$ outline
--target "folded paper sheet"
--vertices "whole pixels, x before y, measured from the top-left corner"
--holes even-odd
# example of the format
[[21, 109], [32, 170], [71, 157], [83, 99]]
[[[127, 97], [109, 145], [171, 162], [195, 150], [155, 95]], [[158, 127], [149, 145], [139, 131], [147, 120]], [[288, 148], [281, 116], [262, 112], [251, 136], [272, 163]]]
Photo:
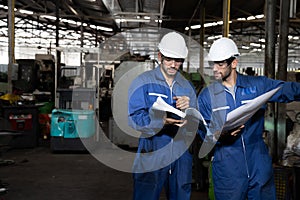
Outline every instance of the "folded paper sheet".
[[187, 108], [184, 113], [180, 110], [175, 108], [168, 104], [160, 97], [158, 97], [156, 101], [153, 105], [153, 109], [167, 112], [171, 112], [177, 115], [182, 118], [186, 118], [187, 116], [191, 116], [199, 120], [203, 121], [204, 125], [206, 125], [206, 123], [203, 117], [199, 111], [197, 109], [193, 108]]
[[[222, 132], [223, 132], [237, 128], [247, 122], [263, 105], [267, 103], [267, 101], [281, 88], [279, 87], [275, 89], [274, 89], [255, 98], [249, 101], [243, 105], [235, 109], [227, 114], [226, 121], [224, 125], [223, 126]], [[187, 115], [191, 116], [197, 119], [202, 121], [205, 125], [207, 125], [203, 117], [199, 111], [197, 109], [193, 108], [189, 108], [184, 111], [186, 112], [182, 112], [181, 110], [175, 108], [168, 104], [160, 97], [158, 97], [156, 101], [153, 105], [153, 109], [154, 109], [167, 112], [171, 112], [181, 117], [182, 118], [186, 118]]]
[[227, 114], [227, 116], [226, 121], [223, 127], [223, 131], [225, 131], [233, 129], [238, 127], [246, 123], [262, 106], [267, 103], [267, 101], [281, 88], [279, 87], [275, 89], [274, 89], [255, 98], [249, 101], [245, 104], [235, 109]]

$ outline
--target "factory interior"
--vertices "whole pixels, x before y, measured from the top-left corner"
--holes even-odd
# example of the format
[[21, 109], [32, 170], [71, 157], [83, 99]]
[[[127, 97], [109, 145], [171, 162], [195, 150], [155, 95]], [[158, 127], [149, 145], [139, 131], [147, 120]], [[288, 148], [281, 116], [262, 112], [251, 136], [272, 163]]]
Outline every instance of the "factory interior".
[[[133, 177], [131, 171], [135, 154], [137, 150], [140, 133], [128, 126], [128, 89], [134, 78], [146, 71], [154, 69], [158, 64], [158, 45], [163, 35], [172, 31], [180, 33], [185, 39], [189, 53], [182, 66], [182, 73], [193, 85], [197, 93], [214, 81], [213, 72], [208, 63], [207, 56], [209, 49], [214, 41], [222, 37], [228, 37], [235, 41], [240, 52], [238, 73], [254, 76], [266, 76], [270, 78], [287, 81], [300, 82], [300, 0], [104, 0], [0, 0], [0, 173], [0, 200], [96, 200], [133, 199]], [[268, 108], [265, 114], [265, 127], [263, 135], [273, 161], [277, 196], [278, 200], [300, 200], [300, 102], [284, 103], [267, 103]], [[209, 168], [211, 163], [211, 154], [201, 159], [194, 155], [193, 162], [191, 200], [212, 200], [209, 196], [211, 179]], [[163, 191], [159, 199], [167, 199]]]

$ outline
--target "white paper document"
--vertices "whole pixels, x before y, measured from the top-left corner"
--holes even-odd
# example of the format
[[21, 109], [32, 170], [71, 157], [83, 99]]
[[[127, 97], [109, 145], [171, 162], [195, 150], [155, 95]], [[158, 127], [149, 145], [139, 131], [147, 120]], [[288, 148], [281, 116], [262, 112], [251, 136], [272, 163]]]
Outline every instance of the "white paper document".
[[[279, 87], [275, 89], [274, 89], [259, 96], [249, 101], [243, 105], [235, 109], [227, 114], [225, 123], [223, 126], [222, 132], [223, 132], [237, 128], [246, 123], [263, 105], [267, 103], [267, 101], [281, 88]], [[203, 117], [199, 111], [194, 108], [189, 108], [184, 111], [186, 112], [182, 112], [181, 110], [175, 108], [168, 104], [160, 97], [158, 97], [156, 101], [153, 105], [153, 109], [154, 109], [167, 112], [171, 112], [177, 115], [182, 118], [184, 118], [188, 115], [200, 120], [207, 126], [207, 125]]]
[[246, 123], [263, 105], [267, 103], [267, 101], [281, 88], [279, 87], [277, 88], [272, 90], [253, 99], [249, 101], [245, 104], [235, 109], [227, 114], [227, 116], [226, 121], [223, 127], [223, 131], [231, 130], [232, 129], [237, 128], [242, 125]]
[[168, 104], [159, 96], [156, 101], [153, 105], [153, 109], [167, 112], [171, 112], [177, 115], [182, 118], [185, 118], [187, 115], [192, 116], [199, 120], [203, 121], [203, 122], [206, 126], [206, 123], [203, 117], [199, 111], [194, 108], [187, 108], [184, 113], [180, 110], [175, 108]]

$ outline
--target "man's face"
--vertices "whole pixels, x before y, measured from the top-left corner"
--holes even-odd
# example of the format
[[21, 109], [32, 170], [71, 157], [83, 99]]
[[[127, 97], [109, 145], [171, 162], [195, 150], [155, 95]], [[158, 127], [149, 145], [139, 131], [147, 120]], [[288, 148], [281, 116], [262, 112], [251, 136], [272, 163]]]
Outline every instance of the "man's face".
[[219, 61], [217, 62], [209, 62], [209, 65], [212, 67], [215, 79], [218, 80], [223, 80], [223, 79], [228, 77], [232, 71], [232, 64], [236, 61], [234, 61], [229, 64], [227, 63], [229, 62], [223, 61]]
[[160, 54], [161, 62], [161, 68], [164, 74], [169, 77], [175, 76], [180, 67], [184, 61], [184, 59], [172, 58], [166, 57]]

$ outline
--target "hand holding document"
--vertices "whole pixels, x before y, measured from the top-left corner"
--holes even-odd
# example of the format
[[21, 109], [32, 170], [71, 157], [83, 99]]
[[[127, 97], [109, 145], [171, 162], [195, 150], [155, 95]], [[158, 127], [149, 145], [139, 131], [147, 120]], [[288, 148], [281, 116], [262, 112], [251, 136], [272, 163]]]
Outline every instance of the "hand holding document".
[[[223, 126], [222, 132], [224, 132], [238, 128], [245, 124], [263, 105], [267, 103], [267, 101], [281, 88], [279, 87], [277, 88], [272, 90], [253, 99], [248, 101], [247, 103], [235, 109], [227, 114], [225, 123]], [[156, 101], [153, 105], [153, 109], [159, 110], [161, 111], [170, 112], [175, 114], [182, 118], [187, 118], [185, 117], [190, 116], [197, 120], [202, 121], [205, 126], [207, 126], [207, 125], [203, 117], [199, 111], [194, 108], [189, 108], [184, 111], [186, 112], [182, 112], [181, 110], [175, 108], [168, 104], [160, 97], [158, 97]]]
[[205, 120], [203, 118], [203, 117], [199, 111], [194, 108], [187, 108], [184, 113], [181, 110], [177, 109], [172, 106], [168, 104], [160, 97], [158, 97], [156, 101], [153, 105], [153, 109], [162, 111], [174, 113], [175, 114], [182, 118], [186, 118], [187, 116], [191, 116], [199, 120], [203, 121], [204, 124], [205, 122]]

